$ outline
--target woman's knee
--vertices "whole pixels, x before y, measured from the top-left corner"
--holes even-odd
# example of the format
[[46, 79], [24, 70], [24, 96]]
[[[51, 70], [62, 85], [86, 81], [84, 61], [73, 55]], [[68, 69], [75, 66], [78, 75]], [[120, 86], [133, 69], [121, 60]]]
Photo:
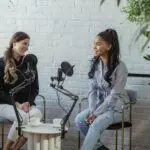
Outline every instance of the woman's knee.
[[83, 124], [83, 121], [81, 120], [80, 119], [79, 113], [75, 118], [75, 124], [78, 129], [82, 128], [81, 127], [81, 124]]
[[81, 122], [82, 122], [81, 116], [80, 112], [75, 118], [75, 123], [78, 124]]
[[80, 113], [76, 116], [75, 121], [75, 123], [78, 128], [80, 128], [80, 126], [84, 126], [87, 125], [86, 122], [86, 117], [84, 116]]
[[81, 122], [85, 121], [89, 113], [89, 112], [88, 108], [87, 110], [85, 110], [79, 113], [75, 118], [75, 122], [78, 123], [76, 122]]

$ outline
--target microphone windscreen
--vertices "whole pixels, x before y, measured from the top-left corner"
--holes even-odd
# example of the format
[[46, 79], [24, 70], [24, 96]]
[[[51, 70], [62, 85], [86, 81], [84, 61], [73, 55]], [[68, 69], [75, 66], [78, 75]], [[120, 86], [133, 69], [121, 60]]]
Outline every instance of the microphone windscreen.
[[33, 54], [28, 54], [24, 56], [23, 62], [28, 63], [28, 62], [32, 64], [32, 65], [36, 65], [38, 62], [38, 61], [37, 57]]
[[65, 61], [61, 63], [61, 66], [62, 70], [64, 73], [65, 74], [68, 76], [72, 76], [73, 74], [73, 70], [74, 64], [72, 67], [69, 63]]

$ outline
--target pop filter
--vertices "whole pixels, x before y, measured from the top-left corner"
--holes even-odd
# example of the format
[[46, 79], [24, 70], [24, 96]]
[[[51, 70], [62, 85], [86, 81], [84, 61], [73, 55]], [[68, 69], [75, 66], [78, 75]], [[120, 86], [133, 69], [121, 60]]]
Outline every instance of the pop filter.
[[23, 59], [23, 63], [26, 62], [24, 63], [29, 63], [33, 65], [34, 67], [38, 62], [38, 61], [37, 57], [33, 54], [28, 54], [26, 55], [25, 55]]
[[74, 65], [72, 67], [69, 63], [65, 61], [61, 63], [61, 68], [64, 74], [68, 76], [72, 76], [73, 75], [73, 71]]

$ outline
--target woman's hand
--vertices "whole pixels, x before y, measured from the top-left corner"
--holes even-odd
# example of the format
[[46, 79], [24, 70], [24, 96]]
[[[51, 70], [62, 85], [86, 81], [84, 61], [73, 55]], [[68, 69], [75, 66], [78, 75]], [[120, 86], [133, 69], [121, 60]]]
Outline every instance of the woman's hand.
[[24, 102], [26, 103], [22, 103], [20, 109], [22, 109], [25, 113], [26, 111], [26, 113], [30, 111], [30, 106], [29, 102]]
[[88, 115], [87, 122], [90, 124], [94, 123], [93, 122], [96, 118], [96, 116], [94, 115], [90, 115], [89, 117]]

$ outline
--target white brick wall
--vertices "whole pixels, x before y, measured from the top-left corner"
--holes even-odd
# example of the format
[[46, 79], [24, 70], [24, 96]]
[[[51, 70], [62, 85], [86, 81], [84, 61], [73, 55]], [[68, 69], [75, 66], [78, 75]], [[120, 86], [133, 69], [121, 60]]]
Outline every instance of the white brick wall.
[[[0, 47], [1, 49], [0, 54], [2, 55], [4, 49], [7, 45], [11, 35], [18, 30], [22, 30], [30, 34], [32, 39], [31, 42], [30, 51], [38, 56], [39, 60], [39, 75], [41, 92], [44, 92], [48, 98], [51, 92], [52, 94], [52, 90], [49, 86], [50, 76], [55, 75], [57, 68], [62, 61], [67, 60], [72, 64], [76, 64], [75, 71], [75, 76], [69, 79], [71, 88], [77, 93], [82, 93], [86, 87], [87, 82], [87, 78], [86, 74], [88, 70], [88, 60], [92, 53], [92, 43], [94, 38], [96, 34], [105, 29], [110, 27], [115, 28], [118, 32], [120, 39], [122, 58], [126, 63], [130, 72], [134, 72], [138, 73], [141, 72], [148, 73], [150, 68], [149, 63], [144, 60], [139, 54], [139, 50], [142, 42], [139, 42], [130, 50], [129, 46], [131, 42], [133, 36], [136, 29], [136, 25], [129, 23], [126, 19], [126, 15], [120, 12], [120, 8], [117, 8], [115, 2], [107, 2], [100, 8], [99, 4], [99, 0], [64, 0], [20, 0], [8, 0], [0, 2], [1, 7], [0, 12], [0, 40], [1, 44]], [[148, 88], [149, 91], [149, 87], [142, 84], [147, 84], [147, 80], [139, 80], [138, 83], [144, 90]], [[124, 0], [121, 7], [125, 4]], [[138, 88], [136, 83], [137, 90]]]
[[[121, 8], [117, 7], [115, 2], [107, 0], [107, 1], [100, 9], [99, 2], [101, 0], [1, 0], [0, 3], [1, 8], [0, 11], [0, 55], [1, 57], [12, 34], [17, 31], [20, 30], [27, 32], [31, 37], [30, 52], [35, 53], [38, 57], [39, 61], [38, 65], [40, 85], [40, 90], [47, 98], [47, 100], [55, 100], [56, 98], [55, 92], [49, 87], [50, 80], [50, 76], [55, 75], [58, 67], [62, 61], [68, 61], [72, 64], [75, 64], [74, 72], [75, 72], [73, 77], [67, 79], [65, 84], [68, 89], [77, 94], [85, 95], [87, 90], [87, 81], [88, 61], [92, 54], [92, 48], [93, 40], [97, 33], [107, 28], [115, 28], [118, 32], [120, 40], [122, 58], [127, 65], [130, 72], [137, 73], [150, 73], [150, 64], [142, 58], [139, 54], [140, 47], [143, 42], [138, 42], [134, 47], [130, 48], [132, 38], [136, 29], [136, 25], [127, 21], [125, 14], [120, 11]], [[150, 88], [148, 85], [150, 79], [131, 78], [128, 82], [128, 87], [133, 87], [139, 91], [139, 97], [143, 100], [145, 99], [149, 101], [150, 96], [149, 92]], [[127, 2], [124, 0], [121, 7]]]

